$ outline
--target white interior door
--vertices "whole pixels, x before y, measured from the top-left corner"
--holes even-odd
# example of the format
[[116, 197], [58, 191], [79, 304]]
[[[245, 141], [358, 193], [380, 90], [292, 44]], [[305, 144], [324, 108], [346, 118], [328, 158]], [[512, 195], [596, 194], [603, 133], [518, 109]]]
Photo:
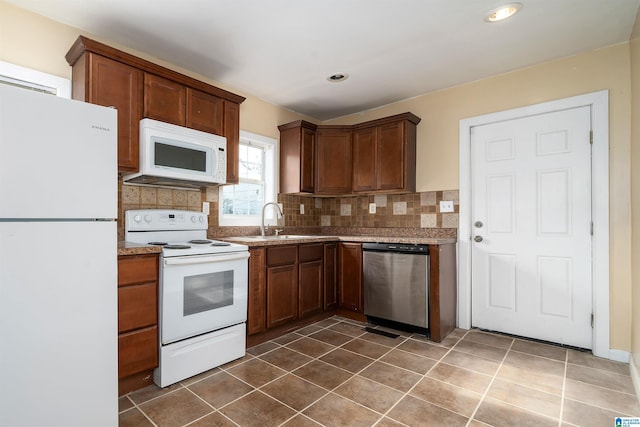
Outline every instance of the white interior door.
[[472, 326], [592, 349], [592, 297], [591, 180], [590, 107], [587, 106], [472, 127], [471, 132], [471, 226], [474, 239], [471, 243], [472, 297]]

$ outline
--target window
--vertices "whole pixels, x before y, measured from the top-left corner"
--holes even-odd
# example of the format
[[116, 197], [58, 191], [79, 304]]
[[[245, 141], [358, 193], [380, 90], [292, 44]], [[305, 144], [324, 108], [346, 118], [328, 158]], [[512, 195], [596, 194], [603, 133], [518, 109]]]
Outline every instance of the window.
[[35, 70], [2, 61], [0, 61], [0, 83], [9, 84], [55, 95], [67, 98], [71, 98], [71, 84], [70, 80], [62, 78]]
[[[260, 225], [262, 209], [265, 203], [276, 201], [275, 156], [276, 140], [247, 132], [241, 131], [240, 136], [239, 159], [239, 184], [221, 186], [219, 190], [219, 226], [237, 226]], [[265, 224], [275, 224], [275, 218], [274, 209], [267, 209]]]

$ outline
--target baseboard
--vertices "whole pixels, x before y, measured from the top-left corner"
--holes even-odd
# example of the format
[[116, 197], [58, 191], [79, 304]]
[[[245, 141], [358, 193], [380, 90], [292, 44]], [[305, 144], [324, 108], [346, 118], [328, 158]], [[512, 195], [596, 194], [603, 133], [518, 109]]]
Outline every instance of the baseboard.
[[625, 363], [629, 363], [630, 361], [630, 353], [626, 351], [611, 349], [609, 351], [609, 355], [608, 359], [611, 360]]
[[632, 357], [629, 363], [631, 377], [635, 392], [636, 398], [640, 404], [640, 373], [639, 373], [635, 363], [634, 362]]

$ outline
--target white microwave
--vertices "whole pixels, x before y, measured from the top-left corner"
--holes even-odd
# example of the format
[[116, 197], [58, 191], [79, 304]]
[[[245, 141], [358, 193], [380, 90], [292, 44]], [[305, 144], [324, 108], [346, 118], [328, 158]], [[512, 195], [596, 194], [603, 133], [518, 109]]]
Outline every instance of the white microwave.
[[122, 181], [130, 183], [187, 188], [198, 188], [214, 184], [226, 184], [226, 138], [221, 136], [146, 118], [140, 121], [140, 167], [137, 173], [125, 175]]

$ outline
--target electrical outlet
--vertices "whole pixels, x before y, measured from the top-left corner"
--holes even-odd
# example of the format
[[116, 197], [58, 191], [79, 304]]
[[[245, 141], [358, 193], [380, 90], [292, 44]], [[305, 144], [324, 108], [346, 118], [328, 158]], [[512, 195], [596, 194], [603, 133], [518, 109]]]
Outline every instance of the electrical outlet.
[[371, 214], [375, 214], [376, 212], [376, 204], [374, 203], [369, 203], [369, 213]]
[[202, 205], [202, 212], [207, 215], [209, 215], [210, 211], [210, 206], [209, 202], [203, 202]]
[[304, 208], [304, 204], [300, 204], [300, 214], [304, 214], [305, 210]]
[[453, 201], [440, 201], [440, 212], [443, 213], [447, 213], [454, 212], [454, 205]]

